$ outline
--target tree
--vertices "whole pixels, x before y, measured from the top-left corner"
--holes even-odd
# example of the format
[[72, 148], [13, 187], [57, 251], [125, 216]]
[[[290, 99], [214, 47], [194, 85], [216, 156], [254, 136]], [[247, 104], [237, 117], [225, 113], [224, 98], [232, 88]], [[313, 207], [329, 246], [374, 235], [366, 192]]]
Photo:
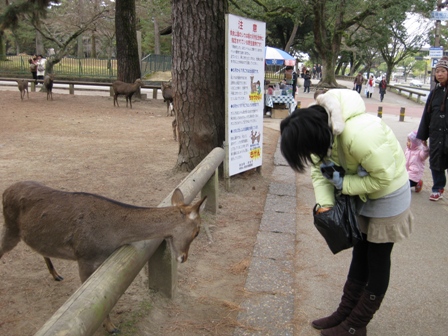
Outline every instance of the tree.
[[[334, 87], [338, 86], [335, 77], [334, 71], [337, 59], [340, 55], [341, 47], [348, 36], [356, 31], [356, 27], [364, 27], [365, 23], [370, 23], [370, 27], [373, 25], [385, 27], [389, 23], [394, 21], [399, 15], [412, 10], [428, 10], [435, 1], [421, 2], [414, 0], [404, 0], [400, 1], [390, 0], [381, 0], [370, 2], [355, 0], [338, 1], [324, 0], [317, 0], [308, 3], [312, 8], [314, 19], [313, 32], [316, 49], [322, 58], [323, 68], [323, 76], [319, 85], [323, 86]], [[372, 22], [367, 19], [377, 18]], [[352, 11], [354, 7], [357, 11]]]
[[135, 0], [116, 0], [115, 20], [117, 55], [117, 74], [118, 80], [129, 83], [132, 83], [141, 76], [140, 65], [136, 32], [136, 13]]
[[177, 114], [179, 137], [179, 152], [176, 166], [180, 171], [191, 171], [213, 148], [222, 146], [225, 136], [225, 100], [224, 96], [225, 72], [225, 15], [227, 11], [227, 0], [200, 0], [194, 1], [172, 0], [172, 15], [173, 19], [172, 32], [172, 82], [174, 94], [174, 108]]
[[21, 1], [11, 2], [7, 0], [1, 3], [2, 14], [0, 16], [0, 60], [6, 60], [6, 54], [4, 36], [5, 38], [5, 30], [10, 28], [14, 29], [18, 27], [19, 19], [25, 14], [34, 12], [37, 13], [44, 14], [46, 8], [51, 2], [56, 3], [60, 1], [42, 0], [35, 0]]
[[[37, 12], [33, 12], [27, 16], [34, 27], [46, 40], [50, 41], [57, 46], [55, 53], [52, 57], [47, 59], [46, 66], [46, 73], [52, 73], [54, 65], [60, 62], [68, 53], [70, 48], [85, 31], [89, 29], [90, 25], [101, 18], [108, 11], [107, 7], [103, 7], [97, 12], [89, 12], [90, 16], [80, 20], [76, 13], [72, 14], [62, 15], [60, 14], [70, 13], [70, 11], [65, 12], [66, 7], [58, 6], [51, 10], [49, 18], [45, 19]], [[71, 5], [71, 1], [67, 4]]]
[[[406, 66], [409, 70], [405, 72], [405, 79], [408, 73], [412, 70], [412, 63], [415, 63], [415, 59], [412, 58], [409, 60], [409, 56], [413, 55], [420, 50], [422, 46], [426, 41], [424, 32], [427, 28], [422, 24], [418, 25], [422, 30], [418, 33], [409, 34], [409, 29], [400, 23], [398, 23], [389, 25], [389, 33], [390, 39], [383, 44], [380, 49], [381, 54], [387, 66], [387, 76], [386, 80], [390, 82], [391, 75], [395, 66], [400, 63]], [[407, 58], [408, 61], [404, 62]]]

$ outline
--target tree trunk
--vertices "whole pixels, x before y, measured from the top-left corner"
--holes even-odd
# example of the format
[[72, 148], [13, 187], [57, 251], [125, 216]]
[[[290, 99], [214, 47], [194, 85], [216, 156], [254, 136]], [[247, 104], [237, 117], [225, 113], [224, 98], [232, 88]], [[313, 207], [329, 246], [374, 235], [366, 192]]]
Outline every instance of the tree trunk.
[[[135, 0], [117, 0], [116, 3], [115, 24], [116, 34], [117, 60], [117, 74], [118, 80], [129, 83], [134, 83], [134, 81], [141, 76], [136, 29], [136, 13]], [[139, 96], [140, 92], [139, 90], [136, 95]]]
[[[160, 55], [161, 51], [160, 35], [159, 30], [160, 30], [157, 17], [156, 15], [152, 16], [152, 17], [154, 29], [154, 54], [159, 55]], [[150, 7], [154, 12], [156, 9], [154, 5], [153, 0], [152, 0], [149, 1]]]
[[176, 168], [183, 171], [191, 171], [215, 147], [222, 146], [225, 136], [225, 15], [228, 8], [227, 0], [200, 0], [194, 1], [172, 0], [172, 15], [173, 19], [172, 32], [173, 36], [172, 43], [172, 73], [174, 97], [174, 108], [177, 114], [177, 118], [179, 137], [179, 151]]
[[90, 57], [93, 58], [97, 58], [96, 47], [96, 37], [95, 30], [92, 31], [91, 40], [91, 53]]
[[4, 33], [1, 29], [0, 31], [0, 61], [5, 61], [6, 59], [6, 52], [4, 36]]
[[[38, 31], [36, 31], [36, 55], [45, 55], [45, 51], [44, 47], [42, 34]], [[39, 22], [36, 24], [40, 26], [40, 23]]]

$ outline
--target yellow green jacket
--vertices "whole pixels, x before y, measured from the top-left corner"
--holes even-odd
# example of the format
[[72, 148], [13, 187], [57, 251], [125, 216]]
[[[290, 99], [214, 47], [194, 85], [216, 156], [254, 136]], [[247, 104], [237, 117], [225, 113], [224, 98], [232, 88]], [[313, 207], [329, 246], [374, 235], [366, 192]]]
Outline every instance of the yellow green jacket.
[[[370, 199], [377, 199], [396, 191], [408, 182], [408, 175], [405, 166], [406, 162], [403, 150], [392, 130], [380, 118], [366, 113], [365, 103], [356, 91], [343, 89], [334, 89], [316, 98], [317, 103], [325, 108], [330, 116], [330, 124], [332, 128], [334, 137], [333, 147], [329, 159], [337, 165], [342, 166], [339, 156], [338, 147], [343, 152], [345, 159], [346, 176], [344, 176], [342, 193], [349, 195], [359, 195], [363, 200]], [[320, 172], [320, 162], [311, 167], [311, 175], [315, 192], [316, 202], [325, 208], [334, 205], [334, 187]], [[368, 176], [363, 177], [357, 176], [357, 171], [359, 164], [368, 172]]]

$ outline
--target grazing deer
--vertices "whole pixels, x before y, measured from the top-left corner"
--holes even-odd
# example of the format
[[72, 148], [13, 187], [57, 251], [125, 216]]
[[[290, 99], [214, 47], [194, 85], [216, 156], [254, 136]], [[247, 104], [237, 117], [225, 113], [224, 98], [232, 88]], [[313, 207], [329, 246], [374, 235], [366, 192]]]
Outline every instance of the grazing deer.
[[28, 82], [29, 81], [25, 80], [22, 79], [17, 81], [18, 85], [18, 90], [19, 88], [21, 100], [23, 100], [25, 96], [25, 92], [26, 90], [27, 97], [29, 100]]
[[[120, 246], [138, 241], [159, 238], [167, 238], [178, 262], [185, 262], [188, 257], [189, 246], [199, 233], [201, 222], [200, 213], [204, 210], [206, 197], [192, 205], [185, 205], [182, 192], [178, 189], [172, 194], [172, 207], [139, 207], [118, 202], [98, 195], [80, 192], [66, 192], [53, 189], [32, 181], [15, 183], [3, 192], [3, 203], [4, 225], [2, 229], [0, 241], [0, 258], [15, 247], [21, 239], [34, 250], [43, 256], [50, 273], [57, 282], [63, 280], [54, 267], [50, 259], [52, 257], [77, 261], [82, 283]], [[104, 322], [105, 329], [112, 334], [118, 331], [108, 315]]]

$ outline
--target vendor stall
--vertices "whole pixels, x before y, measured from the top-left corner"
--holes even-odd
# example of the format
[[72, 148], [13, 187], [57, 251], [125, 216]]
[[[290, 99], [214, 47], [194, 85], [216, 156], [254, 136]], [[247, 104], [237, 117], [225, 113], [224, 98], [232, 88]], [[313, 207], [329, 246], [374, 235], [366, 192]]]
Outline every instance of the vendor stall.
[[271, 108], [272, 112], [272, 118], [284, 118], [290, 114], [294, 111], [297, 104], [293, 96], [291, 95], [271, 95], [265, 94], [265, 105], [270, 108]]

